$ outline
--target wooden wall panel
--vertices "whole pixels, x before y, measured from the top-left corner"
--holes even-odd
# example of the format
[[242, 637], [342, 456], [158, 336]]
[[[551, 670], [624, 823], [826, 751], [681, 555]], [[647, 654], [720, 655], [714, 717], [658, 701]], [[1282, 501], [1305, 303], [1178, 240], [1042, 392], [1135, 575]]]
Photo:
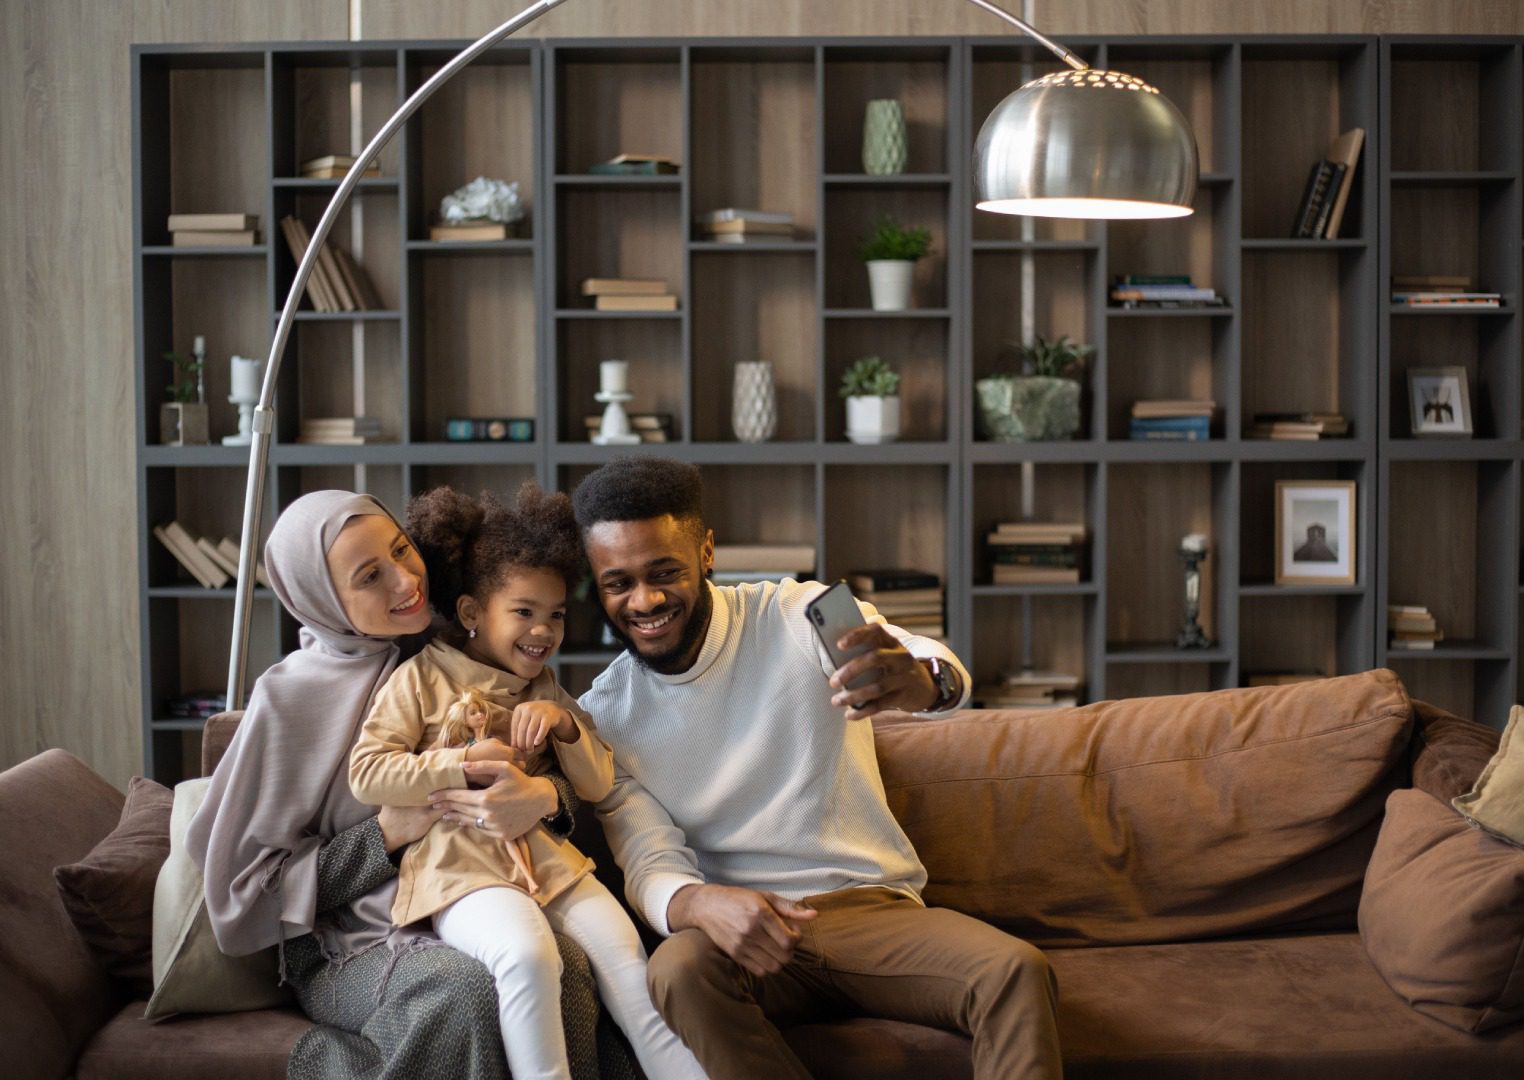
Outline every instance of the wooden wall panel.
[[[52, 746], [70, 748], [120, 785], [140, 766], [132, 360], [131, 177], [129, 47], [132, 42], [342, 39], [350, 32], [347, 0], [277, 0], [234, 6], [210, 0], [135, 0], [107, 5], [76, 0], [20, 0], [0, 6], [0, 180], [6, 193], [0, 213], [0, 293], [6, 308], [0, 324], [0, 491], [7, 511], [0, 518], [0, 676], [8, 690], [8, 719], [0, 728], [0, 767]], [[1524, 33], [1524, 7], [1510, 0], [1291, 0], [1255, 5], [1217, 0], [1040, 0], [1033, 21], [1054, 35], [1213, 32]], [[570, 0], [532, 28], [537, 36], [929, 34], [1008, 34], [1009, 28], [962, 0], [778, 0], [765, 4], [747, 0]], [[365, 38], [450, 38], [476, 35], [505, 18], [500, 0], [450, 0], [430, 6], [396, 0], [364, 0], [359, 29]]]

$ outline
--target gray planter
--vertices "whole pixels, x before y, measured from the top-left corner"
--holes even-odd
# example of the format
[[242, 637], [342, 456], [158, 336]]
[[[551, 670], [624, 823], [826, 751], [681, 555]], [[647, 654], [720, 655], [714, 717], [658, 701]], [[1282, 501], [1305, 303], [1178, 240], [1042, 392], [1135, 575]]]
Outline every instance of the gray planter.
[[1080, 383], [1071, 379], [1042, 376], [997, 376], [976, 381], [976, 389], [983, 436], [991, 440], [1005, 442], [1060, 440], [1073, 438], [1080, 428]]

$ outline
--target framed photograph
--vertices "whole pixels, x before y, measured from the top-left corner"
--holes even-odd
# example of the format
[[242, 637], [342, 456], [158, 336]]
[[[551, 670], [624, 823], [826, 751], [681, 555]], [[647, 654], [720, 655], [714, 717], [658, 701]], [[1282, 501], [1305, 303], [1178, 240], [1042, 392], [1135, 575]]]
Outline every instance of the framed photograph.
[[1416, 437], [1470, 437], [1473, 433], [1467, 374], [1464, 367], [1411, 368], [1408, 372], [1412, 434]]
[[1356, 486], [1354, 482], [1314, 480], [1310, 481], [1280, 481], [1276, 483], [1276, 559], [1275, 584], [1354, 584], [1356, 580]]

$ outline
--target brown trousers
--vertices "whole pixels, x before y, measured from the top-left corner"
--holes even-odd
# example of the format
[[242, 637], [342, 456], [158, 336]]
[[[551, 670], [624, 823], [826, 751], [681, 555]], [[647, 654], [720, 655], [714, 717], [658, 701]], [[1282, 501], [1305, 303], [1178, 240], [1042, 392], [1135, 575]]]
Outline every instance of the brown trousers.
[[657, 1010], [696, 1056], [712, 1080], [809, 1080], [809, 1074], [776, 1027], [838, 1015], [869, 1015], [961, 1031], [972, 1037], [974, 1072], [977, 1079], [1058, 1078], [1062, 1071], [1055, 1017], [1056, 981], [1043, 954], [1031, 945], [975, 919], [947, 909], [928, 908], [887, 889], [868, 886], [810, 897], [806, 902], [820, 913], [815, 920], [796, 924], [802, 935], [791, 963], [776, 975], [754, 977], [730, 959], [700, 929], [683, 930], [662, 943], [650, 959], [648, 981]]

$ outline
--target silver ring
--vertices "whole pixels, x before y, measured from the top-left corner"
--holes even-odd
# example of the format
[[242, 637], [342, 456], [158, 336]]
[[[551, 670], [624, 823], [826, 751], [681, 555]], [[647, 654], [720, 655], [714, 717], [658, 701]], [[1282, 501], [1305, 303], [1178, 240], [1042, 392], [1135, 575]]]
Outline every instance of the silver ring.
[[478, 829], [484, 829], [485, 825], [484, 816], [478, 816], [475, 820], [475, 824]]

